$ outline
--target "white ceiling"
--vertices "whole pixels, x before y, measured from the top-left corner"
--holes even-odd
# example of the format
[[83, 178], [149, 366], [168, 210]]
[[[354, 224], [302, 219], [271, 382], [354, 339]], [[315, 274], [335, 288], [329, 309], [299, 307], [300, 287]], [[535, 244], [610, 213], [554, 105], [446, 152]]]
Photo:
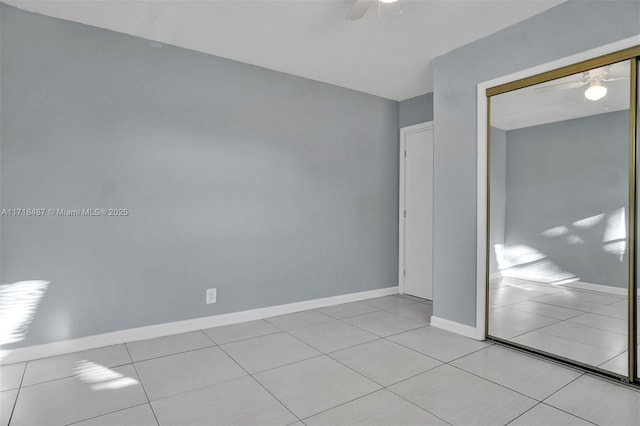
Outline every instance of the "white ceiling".
[[199, 51], [396, 100], [404, 100], [433, 90], [432, 75], [432, 61], [434, 57], [507, 27], [563, 2], [563, 0], [402, 0], [404, 15], [399, 14], [400, 3], [381, 4], [381, 18], [378, 20], [378, 6], [374, 4], [363, 19], [351, 22], [344, 19], [354, 0], [324, 0], [320, 1], [298, 0], [279, 1], [267, 0], [137, 0], [86, 0], [64, 1], [2, 0], [22, 9], [87, 24]]
[[[621, 78], [618, 80], [601, 83], [608, 89], [605, 97], [597, 101], [593, 101], [585, 99], [585, 91], [589, 86], [559, 90], [557, 85], [574, 82], [584, 81], [583, 73], [574, 74], [566, 77], [494, 96], [491, 101], [491, 126], [506, 130], [518, 129], [542, 124], [562, 121], [628, 109], [630, 104], [630, 61], [626, 60], [609, 66], [594, 69], [587, 72], [591, 76], [600, 76], [605, 70], [610, 78]], [[550, 85], [554, 85], [555, 90], [550, 90]], [[539, 90], [546, 87], [549, 89]]]

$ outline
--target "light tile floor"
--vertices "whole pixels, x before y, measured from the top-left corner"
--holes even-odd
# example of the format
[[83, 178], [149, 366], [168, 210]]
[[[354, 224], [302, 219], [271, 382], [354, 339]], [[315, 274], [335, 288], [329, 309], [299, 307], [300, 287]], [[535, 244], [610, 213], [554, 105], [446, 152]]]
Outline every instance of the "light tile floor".
[[[472, 340], [428, 326], [432, 303], [412, 297], [395, 295], [245, 323], [109, 347], [0, 367], [0, 424], [19, 425], [261, 425], [505, 425], [640, 425], [640, 391], [497, 345]], [[553, 311], [557, 316], [567, 316], [567, 311]]]
[[491, 281], [489, 293], [489, 334], [520, 344], [626, 376], [627, 372], [627, 327], [627, 300], [624, 296], [608, 293], [587, 290], [510, 278], [499, 278]]

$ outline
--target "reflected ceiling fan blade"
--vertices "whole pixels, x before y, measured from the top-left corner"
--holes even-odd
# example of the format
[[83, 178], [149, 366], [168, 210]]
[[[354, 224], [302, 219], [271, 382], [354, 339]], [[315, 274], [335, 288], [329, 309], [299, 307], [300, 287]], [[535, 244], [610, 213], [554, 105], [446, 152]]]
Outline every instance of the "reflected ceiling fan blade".
[[350, 20], [354, 20], [361, 19], [366, 13], [369, 8], [376, 0], [356, 0], [353, 6], [344, 19]]
[[579, 81], [575, 82], [571, 82], [554, 84], [540, 87], [533, 88], [536, 93], [543, 93], [553, 91], [565, 90], [578, 88], [583, 87], [586, 83], [583, 81]]
[[607, 82], [622, 80], [627, 80], [630, 78], [627, 76], [623, 77], [607, 78], [603, 78], [602, 81]]

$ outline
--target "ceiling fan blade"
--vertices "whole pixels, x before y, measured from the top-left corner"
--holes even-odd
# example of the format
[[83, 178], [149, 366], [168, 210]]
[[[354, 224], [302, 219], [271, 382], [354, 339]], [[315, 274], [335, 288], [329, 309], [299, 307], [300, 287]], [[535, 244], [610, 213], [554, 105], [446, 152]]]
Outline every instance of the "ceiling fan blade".
[[356, 0], [353, 6], [344, 19], [351, 20], [356, 20], [362, 18], [366, 13], [369, 8], [376, 0]]
[[573, 82], [561, 83], [544, 86], [534, 88], [535, 93], [543, 93], [553, 91], [565, 90], [578, 88], [583, 87], [586, 83], [582, 81], [576, 81], [578, 82]]

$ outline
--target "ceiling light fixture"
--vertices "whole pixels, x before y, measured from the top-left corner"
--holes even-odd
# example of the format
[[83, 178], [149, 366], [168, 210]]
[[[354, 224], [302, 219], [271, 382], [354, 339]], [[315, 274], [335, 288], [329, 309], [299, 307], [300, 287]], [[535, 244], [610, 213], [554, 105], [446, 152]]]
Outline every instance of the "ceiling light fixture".
[[393, 3], [399, 1], [397, 0], [379, 0], [379, 2], [384, 3]]
[[606, 96], [607, 92], [607, 88], [597, 81], [590, 84], [589, 88], [586, 89], [584, 93], [585, 96], [588, 100], [595, 101], [599, 100]]

